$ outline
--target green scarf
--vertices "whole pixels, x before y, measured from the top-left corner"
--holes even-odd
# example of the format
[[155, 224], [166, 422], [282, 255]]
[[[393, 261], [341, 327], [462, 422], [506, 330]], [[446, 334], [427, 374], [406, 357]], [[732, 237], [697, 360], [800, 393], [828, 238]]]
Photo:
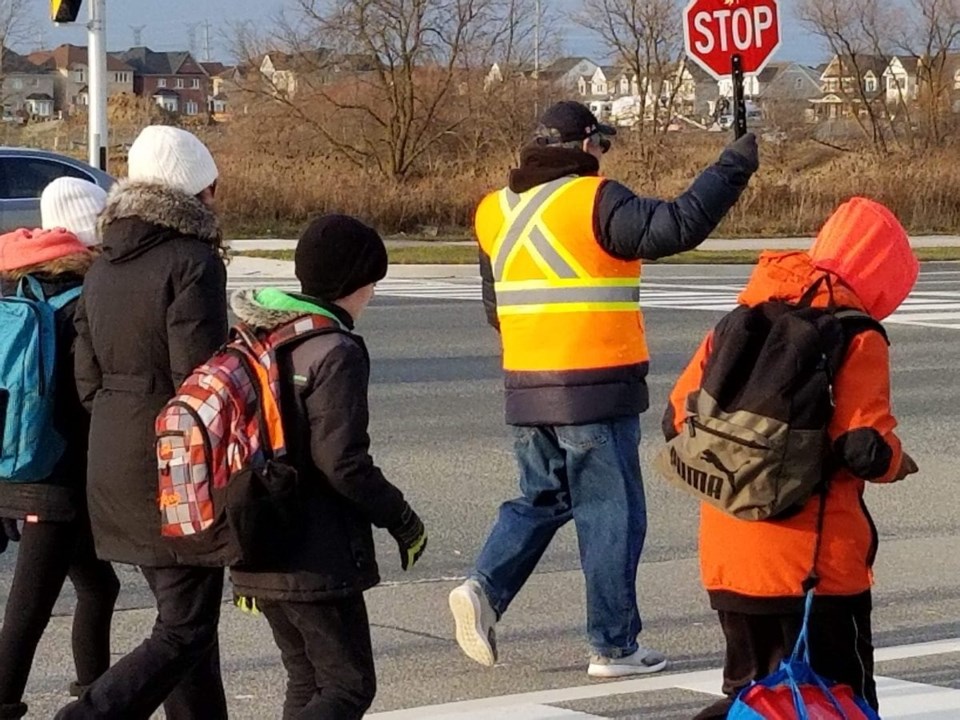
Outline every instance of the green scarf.
[[269, 310], [307, 314], [319, 314], [335, 321], [339, 327], [343, 328], [344, 326], [340, 319], [332, 312], [314, 303], [302, 298], [294, 297], [287, 293], [275, 288], [265, 288], [255, 292], [255, 299], [257, 303]]

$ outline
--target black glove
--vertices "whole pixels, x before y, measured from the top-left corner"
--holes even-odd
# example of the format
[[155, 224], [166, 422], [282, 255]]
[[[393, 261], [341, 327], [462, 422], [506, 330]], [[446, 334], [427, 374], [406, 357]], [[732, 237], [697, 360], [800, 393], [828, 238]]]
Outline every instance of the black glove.
[[424, 524], [408, 504], [404, 510], [398, 524], [388, 530], [398, 543], [401, 559], [401, 566], [404, 571], [409, 570], [421, 557], [427, 546], [427, 535]]
[[746, 135], [728, 144], [725, 150], [735, 153], [741, 157], [746, 161], [747, 168], [751, 173], [756, 172], [759, 167], [759, 154], [756, 136], [752, 133], [747, 133]]
[[21, 536], [18, 527], [17, 519], [3, 518], [0, 521], [0, 555], [6, 550], [10, 541], [15, 542], [20, 542]]

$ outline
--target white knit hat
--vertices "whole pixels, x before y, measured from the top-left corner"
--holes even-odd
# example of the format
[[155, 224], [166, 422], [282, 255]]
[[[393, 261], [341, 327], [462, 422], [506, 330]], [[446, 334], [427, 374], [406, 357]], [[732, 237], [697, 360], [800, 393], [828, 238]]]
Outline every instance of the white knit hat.
[[149, 182], [180, 190], [192, 196], [197, 195], [214, 183], [219, 173], [211, 153], [197, 137], [187, 131], [174, 127], [157, 125], [144, 128], [130, 148], [128, 155], [128, 176], [131, 181]]
[[97, 218], [106, 204], [107, 192], [96, 184], [78, 178], [61, 177], [48, 184], [41, 195], [41, 221], [43, 229], [63, 228], [73, 233], [85, 246], [90, 247], [99, 244], [96, 230]]

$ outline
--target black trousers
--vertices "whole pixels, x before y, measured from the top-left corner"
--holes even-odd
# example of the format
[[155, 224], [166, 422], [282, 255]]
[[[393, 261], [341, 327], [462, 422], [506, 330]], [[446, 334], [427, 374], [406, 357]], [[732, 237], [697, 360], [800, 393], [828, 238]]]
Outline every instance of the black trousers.
[[372, 703], [376, 692], [376, 680], [368, 616], [362, 594], [345, 600], [312, 603], [257, 601], [272, 629], [288, 678], [282, 720], [360, 720]]
[[225, 571], [218, 568], [193, 568], [187, 567], [151, 568], [143, 567], [142, 571], [157, 601], [158, 615], [151, 635], [139, 646], [116, 663], [75, 702], [62, 709], [55, 717], [59, 720], [147, 720], [162, 703], [168, 720], [227, 720], [227, 710], [220, 670], [218, 638], [218, 628]]
[[0, 706], [17, 704], [21, 702], [37, 647], [48, 624], [55, 604], [68, 576], [74, 586], [77, 600], [72, 629], [72, 649], [79, 685], [88, 685], [105, 672], [110, 664], [110, 633], [112, 616], [119, 591], [119, 582], [110, 564], [96, 559], [89, 521], [84, 512], [71, 522], [24, 522], [13, 581], [6, 605], [0, 637]]
[[[725, 718], [736, 694], [753, 681], [759, 680], [777, 670], [781, 661], [791, 654], [802, 626], [803, 613], [764, 615], [719, 611], [719, 618], [726, 640], [726, 655], [723, 673], [723, 691], [726, 697], [695, 716], [695, 720], [718, 720]], [[816, 610], [816, 604], [809, 628], [810, 658], [813, 669], [824, 678], [849, 685], [875, 709], [879, 707], [874, 676], [874, 658], [870, 614], [868, 610], [846, 610], [834, 608]]]

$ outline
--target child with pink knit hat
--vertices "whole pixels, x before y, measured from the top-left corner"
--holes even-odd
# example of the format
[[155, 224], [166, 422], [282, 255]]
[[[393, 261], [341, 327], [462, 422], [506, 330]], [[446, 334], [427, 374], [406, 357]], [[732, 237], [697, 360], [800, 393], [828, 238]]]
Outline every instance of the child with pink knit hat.
[[[23, 718], [27, 711], [23, 695], [35, 653], [67, 576], [75, 587], [77, 600], [73, 632], [73, 654], [78, 678], [69, 688], [75, 696], [110, 667], [110, 621], [120, 586], [110, 564], [96, 559], [85, 498], [87, 444], [90, 419], [79, 399], [73, 375], [74, 313], [84, 276], [95, 256], [88, 246], [96, 243], [91, 231], [106, 199], [103, 190], [89, 182], [74, 180], [45, 191], [42, 206], [44, 229], [21, 229], [0, 236], [0, 281], [5, 299], [0, 302], [14, 308], [22, 301], [9, 296], [24, 296], [33, 301], [50, 302], [55, 333], [52, 379], [53, 398], [50, 432], [63, 440], [63, 450], [47, 476], [14, 483], [0, 477], [0, 553], [12, 542], [20, 542], [17, 563], [0, 634], [0, 720]], [[0, 414], [19, 413], [21, 406], [14, 398], [24, 390], [13, 387], [4, 391], [5, 402]], [[16, 312], [4, 314], [0, 333], [24, 332], [15, 324]], [[17, 431], [10, 429], [3, 439], [3, 460], [7, 459], [11, 437]], [[9, 359], [11, 343], [0, 342]], [[14, 425], [6, 416], [5, 428]]]

